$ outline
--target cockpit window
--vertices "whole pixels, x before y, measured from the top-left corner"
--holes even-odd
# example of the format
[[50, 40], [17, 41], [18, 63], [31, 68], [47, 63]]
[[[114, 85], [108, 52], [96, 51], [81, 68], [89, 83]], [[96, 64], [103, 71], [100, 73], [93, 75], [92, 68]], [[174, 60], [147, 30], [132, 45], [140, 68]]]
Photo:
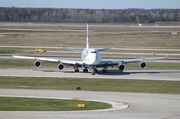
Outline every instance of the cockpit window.
[[91, 53], [96, 53], [96, 51], [91, 51]]

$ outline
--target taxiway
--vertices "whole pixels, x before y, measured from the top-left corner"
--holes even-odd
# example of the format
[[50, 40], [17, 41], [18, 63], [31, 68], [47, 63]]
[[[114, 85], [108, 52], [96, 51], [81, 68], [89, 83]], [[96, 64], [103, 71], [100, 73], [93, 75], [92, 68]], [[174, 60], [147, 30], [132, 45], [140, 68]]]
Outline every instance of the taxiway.
[[62, 98], [67, 97], [65, 98], [87, 99], [92, 99], [97, 100], [118, 102], [123, 104], [124, 105], [128, 105], [128, 108], [122, 109], [94, 111], [61, 111], [55, 112], [49, 111], [44, 112], [40, 112], [18, 111], [0, 111], [0, 118], [3, 119], [179, 119], [180, 117], [180, 112], [179, 114], [180, 106], [180, 95], [166, 94], [157, 94], [135, 93], [127, 93], [109, 92], [87, 91], [70, 91], [48, 90], [34, 90], [14, 89], [0, 89], [0, 95], [13, 96], [13, 97], [17, 96], [22, 96], [27, 97], [25, 96], [52, 98]]

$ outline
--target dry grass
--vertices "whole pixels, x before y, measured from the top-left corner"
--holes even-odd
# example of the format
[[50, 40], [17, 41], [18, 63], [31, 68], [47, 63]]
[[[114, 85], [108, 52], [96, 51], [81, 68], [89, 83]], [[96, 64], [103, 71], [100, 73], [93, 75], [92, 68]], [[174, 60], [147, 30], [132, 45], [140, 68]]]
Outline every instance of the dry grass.
[[[30, 89], [40, 89], [69, 90], [74, 90], [77, 86], [81, 86], [81, 90], [88, 91], [86, 90], [95, 91], [104, 91], [123, 92], [135, 92], [154, 93], [163, 93], [176, 94], [180, 94], [180, 81], [167, 81], [147, 80], [139, 80], [129, 79], [131, 80], [124, 79], [118, 80], [120, 79], [112, 79], [114, 80], [108, 79], [110, 80], [104, 79], [98, 79], [94, 78], [92, 79], [84, 78], [86, 79], [70, 78], [52, 78], [46, 77], [48, 78], [34, 77], [0, 77], [0, 88], [10, 88], [14, 89], [18, 88], [23, 89], [21, 88]], [[19, 87], [21, 86], [27, 86], [25, 87]]]
[[[172, 49], [176, 48], [176, 49], [180, 48], [180, 27], [140, 27], [127, 25], [117, 24], [90, 24], [89, 27], [90, 34], [91, 46], [96, 47], [109, 47], [120, 48], [124, 47], [129, 48], [162, 48], [166, 49], [167, 48]], [[83, 47], [85, 46], [86, 34], [86, 25], [84, 24], [38, 24], [32, 23], [34, 24], [22, 23], [5, 23], [0, 25], [0, 32], [7, 33], [5, 37], [0, 37], [0, 41], [2, 46], [40, 46], [49, 46], [56, 47], [58, 46]], [[175, 30], [178, 34], [175, 35], [169, 34]], [[149, 51], [147, 51], [140, 51], [145, 53]], [[154, 51], [150, 53], [154, 54]], [[157, 52], [160, 53], [165, 53], [163, 52]], [[120, 50], [123, 52], [128, 52], [124, 51]], [[175, 53], [179, 53], [179, 51]], [[134, 51], [137, 52], [139, 51]]]

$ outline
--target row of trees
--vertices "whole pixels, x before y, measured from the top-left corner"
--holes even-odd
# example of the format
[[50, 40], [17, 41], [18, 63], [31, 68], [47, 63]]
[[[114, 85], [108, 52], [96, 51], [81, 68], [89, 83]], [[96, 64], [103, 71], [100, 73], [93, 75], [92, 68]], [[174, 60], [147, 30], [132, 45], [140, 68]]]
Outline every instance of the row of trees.
[[138, 23], [136, 22], [143, 23], [166, 22], [179, 22], [180, 20], [180, 9], [129, 9], [110, 10], [104, 9], [63, 9], [43, 8], [17, 8], [11, 7], [13, 8], [8, 8], [0, 7], [0, 21], [3, 22], [58, 22], [79, 23]]

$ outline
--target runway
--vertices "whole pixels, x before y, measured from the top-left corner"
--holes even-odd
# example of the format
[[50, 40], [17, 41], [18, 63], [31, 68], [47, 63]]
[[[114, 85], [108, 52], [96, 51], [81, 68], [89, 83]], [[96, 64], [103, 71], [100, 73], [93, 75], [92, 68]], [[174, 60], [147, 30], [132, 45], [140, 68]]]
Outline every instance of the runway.
[[0, 89], [0, 95], [21, 96], [28, 96], [52, 98], [52, 97], [57, 98], [62, 98], [64, 97], [68, 98], [87, 99], [104, 100], [118, 102], [122, 103], [129, 106], [128, 108], [122, 110], [120, 109], [115, 110], [111, 111], [73, 111], [53, 112], [49, 111], [43, 112], [38, 112], [18, 111], [14, 112], [10, 111], [11, 112], [5, 111], [0, 111], [0, 118], [3, 119], [179, 119], [180, 117], [180, 112], [179, 114], [180, 106], [180, 95], [164, 94], [157, 94], [135, 93], [127, 93], [109, 92], [87, 91], [70, 91], [48, 90], [33, 90], [13, 89]]
[[130, 79], [151, 80], [165, 80], [176, 81], [180, 81], [180, 70], [127, 70], [123, 72], [121, 72], [118, 70], [107, 70], [107, 73], [103, 73], [102, 74], [100, 70], [99, 73], [95, 75], [91, 75], [91, 73], [83, 73], [82, 71], [78, 73], [75, 73], [74, 70], [65, 70], [61, 71], [57, 69], [57, 70], [39, 69], [0, 69], [0, 76], [8, 76], [33, 77], [57, 77], [82, 78], [95, 78], [114, 79]]

